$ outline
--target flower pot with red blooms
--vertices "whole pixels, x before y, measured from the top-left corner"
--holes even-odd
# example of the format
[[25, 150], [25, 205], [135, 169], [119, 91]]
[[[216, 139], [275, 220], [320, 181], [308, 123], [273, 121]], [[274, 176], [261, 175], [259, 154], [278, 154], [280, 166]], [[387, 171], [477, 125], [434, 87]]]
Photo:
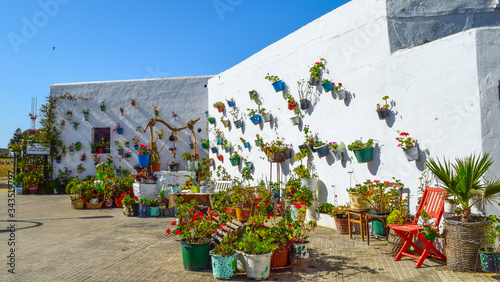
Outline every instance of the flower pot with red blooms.
[[339, 100], [344, 100], [346, 96], [345, 94], [345, 90], [343, 86], [342, 87], [342, 83], [338, 83], [338, 85], [332, 84], [334, 89], [335, 93], [337, 96]]
[[293, 102], [288, 101], [288, 109], [290, 110], [294, 110], [295, 107], [297, 103], [296, 101], [291, 101]]
[[131, 106], [136, 106], [136, 101], [137, 100], [133, 99], [131, 101]]
[[140, 144], [138, 154], [139, 167], [144, 168], [149, 167], [150, 156], [148, 146], [146, 145]]
[[309, 70], [310, 74], [310, 85], [315, 86], [317, 86], [321, 84], [321, 79], [320, 79], [322, 72], [324, 68], [324, 63], [322, 62], [326, 60], [323, 59], [319, 59], [321, 60], [319, 62], [315, 62], [313, 66], [309, 68], [311, 69]]
[[402, 149], [406, 156], [408, 161], [412, 161], [420, 159], [419, 158], [419, 151], [418, 149], [417, 140], [409, 136], [409, 133], [405, 132], [400, 132], [399, 136], [395, 139], [399, 142], [398, 147]]

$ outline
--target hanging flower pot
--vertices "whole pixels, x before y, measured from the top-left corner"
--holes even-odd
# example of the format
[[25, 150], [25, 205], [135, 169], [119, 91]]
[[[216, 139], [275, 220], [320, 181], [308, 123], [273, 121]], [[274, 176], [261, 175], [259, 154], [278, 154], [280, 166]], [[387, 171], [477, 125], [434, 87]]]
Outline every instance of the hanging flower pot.
[[305, 110], [309, 108], [309, 100], [307, 99], [301, 99], [300, 102], [300, 108], [303, 110]]
[[328, 80], [326, 80], [323, 84], [322, 82], [322, 86], [325, 92], [331, 91], [333, 89], [332, 82]]
[[123, 128], [119, 128], [121, 129], [117, 129], [116, 132], [119, 134], [123, 134]]
[[193, 149], [194, 147], [194, 143], [190, 142], [192, 143], [189, 143], [190, 149]]
[[381, 120], [387, 119], [389, 116], [389, 109], [383, 108], [385, 109], [382, 109], [376, 110], [379, 118]]
[[172, 133], [169, 137], [169, 141], [172, 141], [172, 143], [175, 139], [175, 137]]
[[214, 124], [215, 122], [215, 118], [214, 117], [210, 117], [209, 119], [208, 117], [208, 120], [210, 124]]
[[300, 259], [305, 259], [309, 258], [309, 241], [306, 241], [302, 243], [293, 243], [292, 248], [293, 246], [293, 253], [295, 258]]
[[218, 155], [217, 158], [219, 161], [223, 161], [223, 155]]
[[77, 172], [80, 173], [84, 172], [83, 171], [83, 168], [77, 168]]
[[224, 147], [225, 152], [230, 152], [231, 148], [230, 146], [225, 146], [227, 147]]
[[292, 104], [289, 100], [288, 103], [288, 109], [290, 110], [294, 110], [295, 107], [297, 103], [298, 102], [294, 101], [293, 102]]
[[250, 147], [250, 143], [249, 142], [245, 142], [244, 144], [243, 142], [244, 148], [249, 148]]
[[257, 114], [253, 116], [249, 119], [253, 122], [252, 123], [256, 125], [257, 124], [261, 123], [262, 119], [260, 115], [258, 114]]
[[405, 153], [405, 157], [406, 155], [408, 161], [412, 161], [420, 159], [419, 158], [419, 151], [417, 146], [415, 146], [413, 147], [408, 149], [404, 149], [403, 152]]
[[59, 164], [61, 163], [61, 159], [56, 159], [56, 163]]
[[318, 155], [320, 158], [326, 156], [328, 154], [329, 150], [329, 144], [323, 144], [325, 145], [318, 146], [314, 146], [314, 148], [318, 154]]
[[246, 162], [245, 165], [246, 168], [251, 169], [252, 169], [253, 165], [253, 163], [251, 162]]
[[240, 157], [233, 157], [235, 158], [230, 158], [231, 165], [234, 166], [238, 166], [240, 162]]
[[78, 125], [75, 125], [73, 126], [75, 131], [76, 130], [78, 129]]
[[282, 150], [283, 157], [286, 159], [291, 159], [292, 157], [292, 149], [287, 149], [283, 151]]
[[217, 107], [219, 113], [223, 112], [225, 107]]
[[105, 112], [106, 106], [102, 105], [101, 104], [100, 109], [102, 112]]
[[320, 84], [320, 78], [318, 77], [311, 77], [310, 80], [310, 85], [315, 86], [321, 85]]
[[277, 81], [273, 83], [272, 82], [273, 89], [274, 87], [275, 92], [283, 91], [284, 89], [285, 84], [284, 83], [282, 80], [278, 80], [280, 81]]
[[139, 149], [139, 145], [137, 144], [134, 145], [134, 150], [138, 150]]
[[171, 163], [167, 166], [169, 167], [169, 171], [174, 172], [180, 171], [179, 170], [179, 166], [181, 165], [177, 162], [178, 163], [173, 162], [175, 163]]
[[277, 151], [279, 152], [271, 152], [271, 153], [268, 157], [268, 161], [274, 163], [281, 163], [285, 161], [284, 157], [281, 151]]
[[301, 144], [303, 145], [298, 145], [299, 150], [302, 151], [302, 149], [310, 150], [309, 146], [306, 144]]
[[229, 107], [233, 107], [235, 104], [233, 100], [229, 100], [231, 101], [227, 101], [227, 103]]
[[202, 145], [203, 149], [208, 149], [209, 147], [209, 141], [210, 140], [206, 139], [202, 141]]
[[359, 163], [363, 163], [370, 162], [372, 159], [372, 147], [364, 147], [366, 148], [356, 149], [353, 151], [355, 155], [358, 162]]
[[222, 122], [225, 128], [226, 126], [226, 128], [229, 127], [230, 123], [230, 120], [223, 120]]
[[143, 154], [136, 156], [138, 157], [139, 165], [141, 168], [145, 168], [149, 166], [150, 156], [150, 154]]
[[234, 121], [234, 124], [237, 129], [242, 127], [243, 126], [243, 122], [241, 120], [238, 120]]
[[293, 116], [295, 117], [291, 117], [290, 119], [293, 126], [301, 124], [300, 123], [300, 117], [298, 116]]
[[262, 120], [265, 122], [270, 122], [271, 118], [271, 113], [265, 113], [263, 114], [262, 115]]
[[153, 171], [160, 171], [161, 169], [161, 163], [152, 163], [152, 167]]
[[104, 152], [104, 148], [99, 148], [97, 149], [99, 154], [105, 153]]
[[84, 121], [88, 121], [89, 117], [88, 115], [84, 115]]
[[341, 89], [343, 90], [336, 90], [335, 92], [339, 100], [341, 100], [345, 99], [346, 95], [345, 94], [345, 90]]
[[136, 100], [132, 99], [131, 102], [131, 106], [135, 106], [136, 104]]
[[217, 153], [217, 147], [211, 147], [211, 152], [213, 153]]

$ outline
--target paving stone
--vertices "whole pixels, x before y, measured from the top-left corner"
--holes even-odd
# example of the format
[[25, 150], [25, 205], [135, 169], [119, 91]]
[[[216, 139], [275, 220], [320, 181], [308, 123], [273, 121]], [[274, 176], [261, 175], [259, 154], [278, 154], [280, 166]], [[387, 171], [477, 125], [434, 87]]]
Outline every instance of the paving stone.
[[[7, 273], [8, 268], [4, 262], [0, 276], [0, 281], [196, 281], [214, 281], [211, 271], [188, 272], [183, 269], [180, 244], [177, 236], [164, 234], [174, 217], [150, 218], [124, 217], [121, 209], [75, 210], [70, 207], [68, 197], [64, 195], [19, 195], [16, 199], [16, 266], [14, 275]], [[494, 281], [497, 277], [491, 274], [455, 272], [449, 271], [443, 262], [433, 259], [427, 259], [421, 269], [414, 269], [416, 261], [405, 257], [399, 261], [394, 261], [392, 257], [385, 253], [386, 239], [371, 238], [370, 246], [360, 240], [359, 234], [354, 234], [355, 240], [351, 240], [348, 235], [339, 235], [335, 231], [319, 226], [311, 235], [311, 259], [305, 260], [286, 271], [271, 274], [269, 280], [290, 281]], [[8, 238], [10, 232], [0, 232], [0, 255], [5, 258], [9, 254]], [[7, 227], [7, 193], [0, 193], [1, 222]], [[232, 280], [239, 281], [247, 281], [245, 274], [239, 274]]]

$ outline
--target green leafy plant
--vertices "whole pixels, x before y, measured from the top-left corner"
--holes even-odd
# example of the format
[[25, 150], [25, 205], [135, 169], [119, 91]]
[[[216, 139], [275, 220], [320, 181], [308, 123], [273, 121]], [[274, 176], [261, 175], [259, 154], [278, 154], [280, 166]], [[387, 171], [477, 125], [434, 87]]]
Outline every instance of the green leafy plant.
[[278, 76], [269, 75], [269, 72], [266, 77], [265, 75], [265, 79], [270, 81], [270, 82], [274, 83], [280, 80]]
[[335, 206], [333, 204], [329, 203], [324, 203], [317, 207], [316, 212], [321, 213], [331, 213], [331, 212]]
[[316, 78], [314, 79], [319, 80], [319, 76], [320, 77], [322, 72], [324, 68], [324, 64], [322, 60], [318, 61], [320, 62], [315, 62], [313, 66], [311, 67], [310, 68], [310, 77], [312, 78]]
[[[209, 239], [211, 235], [215, 232], [218, 226], [213, 219], [213, 214], [209, 213], [205, 216], [203, 212], [197, 212], [196, 208], [198, 205], [195, 199], [185, 203], [181, 203], [185, 200], [181, 197], [177, 197], [178, 204], [177, 206], [178, 212], [177, 217], [180, 221], [174, 233], [180, 237], [186, 239], [186, 243], [202, 243]], [[172, 226], [176, 226], [176, 221], [172, 222]], [[167, 229], [167, 233], [170, 233], [170, 229]]]
[[405, 132], [401, 132], [400, 135], [401, 136], [396, 138], [396, 140], [399, 142], [398, 147], [399, 147], [404, 150], [412, 148], [416, 145], [416, 140], [410, 137], [409, 138], [409, 133]]
[[357, 149], [361, 149], [369, 147], [373, 147], [374, 141], [373, 139], [367, 139], [369, 140], [365, 143], [361, 141], [363, 140], [360, 138], [360, 139], [355, 141], [352, 143], [348, 145], [348, 150], [353, 151]]
[[388, 109], [389, 107], [390, 106], [388, 101], [390, 97], [388, 96], [384, 96], [383, 98], [382, 96], [382, 100], [385, 102], [382, 104], [378, 103], [377, 106], [377, 110]]
[[443, 163], [439, 159], [435, 160], [432, 157], [426, 164], [430, 171], [438, 178], [440, 183], [446, 190], [449, 198], [453, 197], [462, 210], [461, 215], [461, 221], [466, 222], [473, 221], [471, 210], [472, 206], [483, 200], [490, 201], [497, 197], [500, 190], [500, 179], [495, 179], [485, 182], [481, 181], [483, 176], [493, 163], [493, 161], [488, 152], [481, 157], [473, 154], [466, 158], [462, 159], [456, 158], [454, 165], [443, 157]]

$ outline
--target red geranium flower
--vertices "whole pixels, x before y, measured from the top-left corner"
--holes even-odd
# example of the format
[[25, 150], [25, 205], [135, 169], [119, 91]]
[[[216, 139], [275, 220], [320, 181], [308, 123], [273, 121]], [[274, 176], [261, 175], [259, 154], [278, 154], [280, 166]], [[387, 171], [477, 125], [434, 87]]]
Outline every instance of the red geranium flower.
[[308, 203], [304, 201], [301, 201], [300, 204], [305, 205]]
[[295, 205], [296, 210], [297, 209], [300, 209], [302, 207], [300, 206], [302, 205], [299, 204]]
[[174, 221], [170, 224], [173, 226], [177, 225], [176, 224], [176, 222]]
[[169, 227], [167, 230], [166, 228], [166, 233], [169, 234], [171, 230], [170, 229]]

